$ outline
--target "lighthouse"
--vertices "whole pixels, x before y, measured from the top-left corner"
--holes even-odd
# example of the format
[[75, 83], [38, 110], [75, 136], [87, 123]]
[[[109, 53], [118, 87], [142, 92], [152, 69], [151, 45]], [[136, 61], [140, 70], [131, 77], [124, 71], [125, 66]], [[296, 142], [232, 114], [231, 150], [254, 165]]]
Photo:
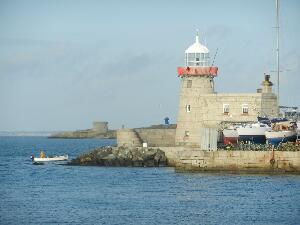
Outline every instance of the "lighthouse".
[[[184, 53], [184, 61], [183, 65], [177, 68], [177, 74], [180, 80], [180, 89], [179, 104], [177, 116], [177, 124], [176, 129], [171, 128], [155, 129], [152, 133], [147, 127], [145, 133], [142, 129], [122, 129], [118, 131], [118, 145], [137, 146], [142, 146], [143, 142], [150, 146], [174, 147], [174, 144], [181, 149], [186, 149], [216, 151], [218, 141], [221, 141], [222, 133], [223, 129], [234, 124], [248, 123], [257, 121], [257, 116], [278, 117], [278, 112], [277, 97], [272, 91], [272, 83], [270, 79], [270, 75], [265, 74], [264, 80], [256, 93], [217, 93], [214, 88], [214, 80], [218, 72], [218, 67], [214, 66], [214, 61], [210, 57], [210, 52], [207, 47], [200, 43], [199, 34], [197, 33], [195, 38], [195, 42], [186, 49]], [[232, 75], [229, 74], [227, 79], [232, 79]], [[262, 75], [253, 73], [253, 77]], [[243, 76], [243, 72], [239, 71], [239, 75]], [[236, 83], [237, 88], [240, 85]]]
[[208, 94], [214, 94], [214, 79], [217, 75], [218, 67], [211, 65], [210, 52], [207, 47], [200, 43], [198, 31], [197, 31], [195, 42], [184, 51], [185, 65], [177, 68], [177, 73], [181, 80], [181, 84], [178, 115], [177, 121], [176, 140], [177, 145], [192, 145], [199, 146], [199, 129], [202, 125], [203, 121], [199, 117], [200, 114], [206, 113], [205, 102], [203, 106], [202, 101], [203, 98], [199, 99], [199, 97]]
[[217, 141], [220, 131], [229, 124], [244, 122], [253, 122], [257, 121], [257, 116], [276, 117], [278, 108], [277, 101], [277, 97], [272, 91], [272, 83], [269, 75], [265, 75], [265, 79], [256, 93], [217, 93], [214, 88], [214, 79], [217, 75], [218, 67], [214, 66], [210, 59], [210, 50], [200, 42], [198, 32], [194, 43], [185, 50], [184, 55], [185, 62], [183, 66], [177, 68], [177, 73], [180, 78], [181, 85], [180, 92], [175, 143], [178, 146], [182, 146], [195, 147], [204, 150], [217, 150]]

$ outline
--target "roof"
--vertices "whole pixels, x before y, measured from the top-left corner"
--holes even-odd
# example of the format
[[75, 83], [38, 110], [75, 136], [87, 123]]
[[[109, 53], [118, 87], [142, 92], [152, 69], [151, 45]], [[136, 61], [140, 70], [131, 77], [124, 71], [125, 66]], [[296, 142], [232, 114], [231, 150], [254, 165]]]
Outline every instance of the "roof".
[[199, 42], [199, 36], [197, 33], [196, 38], [196, 40], [194, 44], [193, 44], [189, 47], [186, 49], [185, 53], [209, 53], [209, 51], [207, 47], [203, 45]]

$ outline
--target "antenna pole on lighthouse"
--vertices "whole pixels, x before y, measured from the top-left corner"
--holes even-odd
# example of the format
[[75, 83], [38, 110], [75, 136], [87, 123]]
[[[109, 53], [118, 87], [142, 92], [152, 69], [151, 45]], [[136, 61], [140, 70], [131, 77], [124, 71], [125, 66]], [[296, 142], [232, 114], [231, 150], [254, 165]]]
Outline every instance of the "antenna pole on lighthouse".
[[275, 0], [276, 2], [276, 22], [277, 38], [277, 50], [276, 48], [277, 56], [277, 100], [278, 106], [279, 108], [280, 100], [280, 85], [279, 87], [280, 79], [279, 81], [280, 77], [280, 73], [279, 56], [279, 0]]

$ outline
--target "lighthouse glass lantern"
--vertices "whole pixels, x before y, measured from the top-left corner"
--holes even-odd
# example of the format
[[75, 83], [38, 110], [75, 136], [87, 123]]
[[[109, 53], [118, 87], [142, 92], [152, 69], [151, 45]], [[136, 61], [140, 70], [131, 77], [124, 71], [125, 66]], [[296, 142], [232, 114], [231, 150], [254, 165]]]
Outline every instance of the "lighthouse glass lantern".
[[190, 46], [185, 52], [185, 62], [187, 67], [207, 66], [209, 66], [210, 62], [209, 54], [209, 50], [203, 45], [199, 42], [199, 36], [197, 33], [195, 43]]
[[198, 33], [197, 33], [195, 42], [185, 50], [185, 66], [177, 68], [177, 72], [179, 77], [183, 78], [184, 77], [189, 77], [204, 76], [213, 77], [217, 76], [218, 69], [219, 68], [215, 66], [210, 64], [210, 59], [209, 52], [208, 48], [200, 43]]

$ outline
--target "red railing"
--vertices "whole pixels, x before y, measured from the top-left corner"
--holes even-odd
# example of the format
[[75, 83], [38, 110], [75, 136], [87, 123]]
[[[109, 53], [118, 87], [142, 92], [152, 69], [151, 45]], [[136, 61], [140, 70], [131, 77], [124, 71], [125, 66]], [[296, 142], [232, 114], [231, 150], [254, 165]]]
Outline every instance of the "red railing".
[[177, 70], [178, 76], [182, 76], [186, 75], [191, 76], [217, 76], [218, 68], [219, 67], [178, 67]]

